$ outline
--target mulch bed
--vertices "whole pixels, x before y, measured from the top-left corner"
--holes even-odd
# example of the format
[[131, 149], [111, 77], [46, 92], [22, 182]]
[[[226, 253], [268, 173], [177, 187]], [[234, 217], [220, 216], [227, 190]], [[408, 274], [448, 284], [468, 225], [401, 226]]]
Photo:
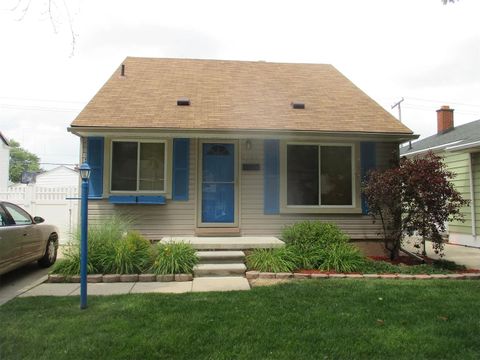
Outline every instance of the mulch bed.
[[[389, 263], [393, 265], [402, 265], [406, 266], [421, 265], [422, 261], [414, 257], [403, 255], [394, 260], [390, 260], [390, 258], [385, 256], [368, 256], [369, 259], [376, 261], [383, 261]], [[333, 271], [311, 270], [301, 269], [297, 271], [297, 273], [308, 274], [336, 274], [337, 272]], [[480, 270], [474, 269], [464, 269], [462, 270], [452, 270], [453, 272], [458, 273], [480, 273]], [[425, 256], [421, 256], [425, 264], [432, 264], [435, 260]], [[350, 273], [351, 274], [362, 274], [357, 272]]]

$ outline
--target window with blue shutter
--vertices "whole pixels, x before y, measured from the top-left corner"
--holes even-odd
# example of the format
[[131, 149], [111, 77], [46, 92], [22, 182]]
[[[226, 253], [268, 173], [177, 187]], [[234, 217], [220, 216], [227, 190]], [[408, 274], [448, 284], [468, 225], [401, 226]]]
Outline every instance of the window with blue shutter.
[[[376, 168], [376, 143], [372, 142], [360, 142], [361, 164], [361, 182], [363, 183], [366, 179], [369, 171]], [[362, 193], [362, 214], [368, 214], [368, 205], [365, 198]]]
[[104, 137], [87, 137], [87, 162], [91, 169], [91, 173], [89, 183], [89, 197], [95, 198], [98, 197], [102, 197], [103, 193], [103, 172], [104, 150]]
[[264, 140], [264, 214], [279, 214], [280, 180], [280, 163], [279, 144], [279, 140]]
[[183, 138], [178, 138], [173, 140], [173, 178], [172, 195], [172, 199], [176, 201], [188, 201], [189, 193], [189, 139]]

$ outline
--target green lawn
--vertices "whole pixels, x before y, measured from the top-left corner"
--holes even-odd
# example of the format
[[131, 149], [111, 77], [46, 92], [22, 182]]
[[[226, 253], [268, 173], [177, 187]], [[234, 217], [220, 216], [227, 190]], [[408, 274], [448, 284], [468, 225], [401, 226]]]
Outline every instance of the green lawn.
[[0, 359], [302, 359], [480, 359], [480, 281], [331, 280], [310, 280], [269, 287], [256, 288], [249, 292], [215, 293], [190, 293], [178, 295], [147, 294], [104, 297], [89, 297], [89, 309], [80, 312], [78, 297], [54, 298], [50, 297], [17, 299], [0, 307]]

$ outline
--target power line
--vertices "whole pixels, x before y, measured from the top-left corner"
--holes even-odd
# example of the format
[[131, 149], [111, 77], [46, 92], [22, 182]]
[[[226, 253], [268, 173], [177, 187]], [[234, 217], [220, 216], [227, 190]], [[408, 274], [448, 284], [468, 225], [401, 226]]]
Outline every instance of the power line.
[[480, 104], [471, 104], [456, 102], [452, 101], [436, 100], [431, 99], [427, 99], [412, 97], [407, 97], [407, 100], [414, 100], [426, 102], [437, 103], [442, 103], [446, 104], [457, 105], [473, 107], [480, 107]]

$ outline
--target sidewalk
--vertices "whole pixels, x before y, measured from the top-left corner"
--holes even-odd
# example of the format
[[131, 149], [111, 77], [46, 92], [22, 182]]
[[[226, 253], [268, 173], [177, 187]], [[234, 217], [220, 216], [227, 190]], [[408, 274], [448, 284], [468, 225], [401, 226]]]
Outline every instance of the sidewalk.
[[[250, 290], [250, 286], [247, 279], [242, 277], [207, 277], [203, 278], [194, 278], [193, 281], [177, 282], [133, 282], [101, 283], [87, 283], [87, 295], [112, 295], [142, 293], [175, 293], [221, 291], [233, 291]], [[41, 296], [78, 296], [80, 293], [80, 283], [42, 283], [21, 294], [20, 297]]]

